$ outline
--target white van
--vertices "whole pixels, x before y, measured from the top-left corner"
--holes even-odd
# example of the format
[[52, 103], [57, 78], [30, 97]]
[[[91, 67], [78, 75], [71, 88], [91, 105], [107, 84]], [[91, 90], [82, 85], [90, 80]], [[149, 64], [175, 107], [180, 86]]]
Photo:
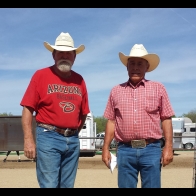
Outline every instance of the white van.
[[[195, 145], [196, 129], [196, 123], [185, 123], [185, 129], [183, 134], [182, 132], [182, 139], [183, 147], [186, 149], [193, 149], [193, 148]], [[185, 136], [190, 136], [188, 137]]]

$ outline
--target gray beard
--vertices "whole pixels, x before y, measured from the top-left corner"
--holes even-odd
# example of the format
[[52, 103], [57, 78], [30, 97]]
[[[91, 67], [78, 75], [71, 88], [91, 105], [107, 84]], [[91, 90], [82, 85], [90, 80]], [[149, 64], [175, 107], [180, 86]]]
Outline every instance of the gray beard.
[[62, 72], [69, 72], [70, 71], [72, 67], [72, 63], [68, 60], [66, 60], [62, 59], [64, 60], [59, 60], [57, 63], [57, 68]]

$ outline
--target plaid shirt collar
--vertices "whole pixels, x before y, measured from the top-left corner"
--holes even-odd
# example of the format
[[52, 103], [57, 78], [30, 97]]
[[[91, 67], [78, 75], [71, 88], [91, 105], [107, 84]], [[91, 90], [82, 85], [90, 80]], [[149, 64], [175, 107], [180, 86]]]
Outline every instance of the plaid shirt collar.
[[130, 81], [130, 79], [128, 79], [128, 80], [125, 84], [125, 88], [129, 86], [133, 88], [136, 88], [140, 86], [141, 85], [143, 85], [145, 88], [145, 83], [148, 81], [144, 78], [135, 86], [133, 86]]

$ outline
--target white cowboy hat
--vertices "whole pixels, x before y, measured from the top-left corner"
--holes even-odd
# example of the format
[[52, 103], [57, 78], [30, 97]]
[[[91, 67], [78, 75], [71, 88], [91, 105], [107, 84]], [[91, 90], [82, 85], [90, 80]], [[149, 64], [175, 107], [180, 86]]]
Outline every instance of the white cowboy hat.
[[160, 61], [160, 59], [158, 55], [154, 54], [149, 54], [145, 48], [142, 44], [135, 44], [132, 48], [129, 55], [127, 56], [120, 52], [119, 53], [119, 57], [122, 63], [126, 66], [127, 66], [128, 59], [131, 57], [137, 57], [142, 58], [148, 61], [149, 65], [150, 65], [148, 70], [146, 71], [149, 72], [155, 69], [158, 65]]
[[85, 46], [83, 45], [78, 46], [80, 47], [75, 48], [74, 46], [74, 42], [72, 38], [69, 33], [60, 32], [62, 33], [56, 38], [55, 45], [51, 45], [47, 42], [44, 42], [44, 46], [50, 51], [53, 52], [54, 49], [60, 51], [71, 51], [75, 50], [77, 55], [78, 54], [81, 53], [85, 48]]

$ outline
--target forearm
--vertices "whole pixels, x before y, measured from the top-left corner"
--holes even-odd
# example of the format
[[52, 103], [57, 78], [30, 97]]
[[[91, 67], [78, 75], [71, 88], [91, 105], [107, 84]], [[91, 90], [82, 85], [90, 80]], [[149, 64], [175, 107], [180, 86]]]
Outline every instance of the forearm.
[[165, 140], [165, 148], [173, 148], [173, 130], [172, 123], [172, 119], [170, 118], [171, 119], [166, 119], [162, 121], [162, 127]]
[[164, 167], [169, 164], [173, 161], [173, 134], [172, 119], [170, 118], [168, 119], [162, 120], [162, 126], [163, 132], [165, 139], [165, 145], [162, 152], [161, 162], [163, 166]]
[[108, 119], [106, 126], [104, 141], [103, 149], [108, 149], [110, 148], [110, 144], [112, 140], [114, 137], [115, 123], [115, 121], [109, 120]]
[[33, 117], [33, 110], [29, 108], [25, 107], [24, 106], [22, 113], [22, 125], [24, 137], [24, 140], [29, 139], [33, 139], [32, 121]]
[[27, 158], [34, 159], [35, 159], [36, 155], [36, 147], [33, 135], [32, 124], [33, 114], [33, 110], [34, 109], [25, 107], [23, 108], [22, 117], [22, 125], [24, 136], [24, 154]]

